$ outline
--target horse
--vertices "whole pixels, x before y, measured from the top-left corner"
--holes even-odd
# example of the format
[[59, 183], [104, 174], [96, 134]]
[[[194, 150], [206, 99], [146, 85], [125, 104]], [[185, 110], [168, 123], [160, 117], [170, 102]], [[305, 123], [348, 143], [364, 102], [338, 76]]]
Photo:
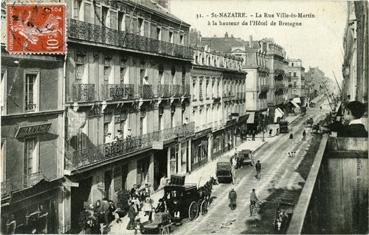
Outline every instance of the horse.
[[212, 190], [213, 185], [216, 185], [217, 183], [216, 179], [213, 177], [211, 177], [204, 185], [198, 188], [199, 196], [200, 194], [200, 199], [205, 199], [210, 202]]

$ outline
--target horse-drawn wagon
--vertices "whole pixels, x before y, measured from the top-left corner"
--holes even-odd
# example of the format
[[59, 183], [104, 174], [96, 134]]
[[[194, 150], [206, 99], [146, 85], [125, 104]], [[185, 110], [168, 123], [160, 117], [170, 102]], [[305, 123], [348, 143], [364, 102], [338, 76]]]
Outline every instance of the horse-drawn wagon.
[[193, 220], [199, 216], [199, 214], [203, 215], [207, 213], [210, 199], [211, 195], [212, 187], [216, 182], [214, 178], [210, 178], [209, 182], [206, 182], [204, 186], [198, 188], [195, 184], [176, 184], [171, 183], [171, 184], [164, 187], [164, 195], [163, 199], [166, 203], [168, 211], [171, 217], [174, 222], [180, 222], [182, 219], [187, 218], [190, 220]]

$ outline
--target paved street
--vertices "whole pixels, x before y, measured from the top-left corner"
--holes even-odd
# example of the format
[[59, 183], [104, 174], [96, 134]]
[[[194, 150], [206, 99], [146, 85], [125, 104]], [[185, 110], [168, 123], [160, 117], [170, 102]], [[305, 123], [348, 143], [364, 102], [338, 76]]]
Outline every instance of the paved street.
[[[190, 222], [176, 228], [175, 234], [194, 234], [217, 233], [221, 234], [232, 233], [243, 233], [246, 229], [246, 221], [252, 219], [259, 219], [254, 217], [250, 219], [249, 212], [249, 195], [252, 188], [255, 188], [259, 199], [263, 200], [269, 196], [272, 189], [284, 188], [291, 189], [302, 187], [298, 184], [303, 181], [302, 177], [294, 171], [302, 160], [306, 150], [309, 146], [312, 137], [309, 132], [305, 141], [301, 141], [303, 128], [303, 124], [309, 117], [313, 117], [315, 121], [321, 118], [327, 110], [320, 111], [318, 104], [316, 108], [308, 111], [307, 115], [296, 122], [291, 126], [294, 134], [294, 140], [290, 141], [287, 134], [282, 135], [278, 138], [272, 140], [262, 147], [255, 155], [256, 159], [261, 161], [263, 167], [261, 180], [258, 181], [255, 177], [255, 170], [252, 168], [243, 168], [238, 175], [238, 181], [236, 185], [226, 184], [219, 185], [213, 193], [216, 198], [210, 207], [207, 215], [201, 216], [195, 221]], [[228, 193], [233, 186], [238, 194], [237, 209], [233, 211], [228, 208]], [[296, 157], [291, 159], [286, 154], [290, 151], [296, 151]]]
[[[256, 216], [250, 218], [249, 213], [249, 195], [252, 188], [255, 188], [258, 196], [262, 200], [270, 196], [272, 190], [281, 189], [286, 189], [288, 190], [301, 188], [300, 183], [304, 181], [300, 175], [295, 171], [299, 165], [310, 145], [312, 135], [310, 129], [308, 129], [306, 141], [302, 141], [302, 134], [304, 127], [304, 122], [312, 116], [315, 122], [323, 117], [329, 107], [326, 101], [323, 105], [323, 110], [319, 110], [319, 104], [313, 109], [308, 110], [306, 116], [302, 117], [291, 116], [287, 118], [291, 123], [290, 130], [294, 135], [294, 140], [289, 140], [289, 134], [280, 134], [279, 136], [267, 137], [264, 143], [261, 138], [257, 138], [256, 141], [247, 141], [238, 146], [238, 150], [247, 149], [255, 150], [255, 160], [260, 160], [262, 164], [262, 177], [259, 181], [255, 177], [255, 171], [253, 167], [247, 166], [237, 171], [236, 176], [236, 184], [222, 184], [214, 186], [212, 194], [214, 198], [213, 203], [210, 205], [208, 214], [204, 216], [200, 216], [194, 221], [186, 221], [180, 226], [174, 228], [174, 233], [179, 234], [208, 233], [239, 233], [243, 232], [248, 228], [245, 222], [255, 219], [260, 219]], [[211, 176], [215, 176], [215, 170], [216, 162], [229, 159], [234, 150], [227, 152], [217, 159], [208, 163], [204, 166], [186, 176], [186, 183], [197, 183], [202, 186]], [[125, 217], [122, 223], [118, 224], [114, 222], [111, 226], [110, 233], [116, 233], [133, 234], [133, 231], [126, 230], [126, 225], [129, 219]], [[228, 193], [233, 186], [238, 194], [237, 209], [232, 212], [228, 206]], [[152, 195], [155, 202], [162, 196], [162, 190]], [[287, 153], [291, 151], [296, 152], [296, 158], [289, 158]]]

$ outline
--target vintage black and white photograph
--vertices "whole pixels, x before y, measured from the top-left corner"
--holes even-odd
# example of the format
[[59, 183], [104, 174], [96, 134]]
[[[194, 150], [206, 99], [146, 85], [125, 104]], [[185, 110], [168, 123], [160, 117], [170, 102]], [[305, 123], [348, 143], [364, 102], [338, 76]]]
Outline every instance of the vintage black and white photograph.
[[203, 234], [368, 234], [368, 24], [368, 1], [311, 0], [1, 0], [1, 79], [0, 88], [1, 132], [0, 171], [1, 193], [1, 234], [173, 234], [180, 235]]

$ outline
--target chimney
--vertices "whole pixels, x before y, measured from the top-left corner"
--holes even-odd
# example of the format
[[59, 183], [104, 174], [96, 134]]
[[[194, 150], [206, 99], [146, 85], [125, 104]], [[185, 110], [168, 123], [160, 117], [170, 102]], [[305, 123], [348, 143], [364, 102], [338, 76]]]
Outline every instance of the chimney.
[[252, 48], [252, 46], [253, 38], [251, 34], [249, 37], [249, 47]]

